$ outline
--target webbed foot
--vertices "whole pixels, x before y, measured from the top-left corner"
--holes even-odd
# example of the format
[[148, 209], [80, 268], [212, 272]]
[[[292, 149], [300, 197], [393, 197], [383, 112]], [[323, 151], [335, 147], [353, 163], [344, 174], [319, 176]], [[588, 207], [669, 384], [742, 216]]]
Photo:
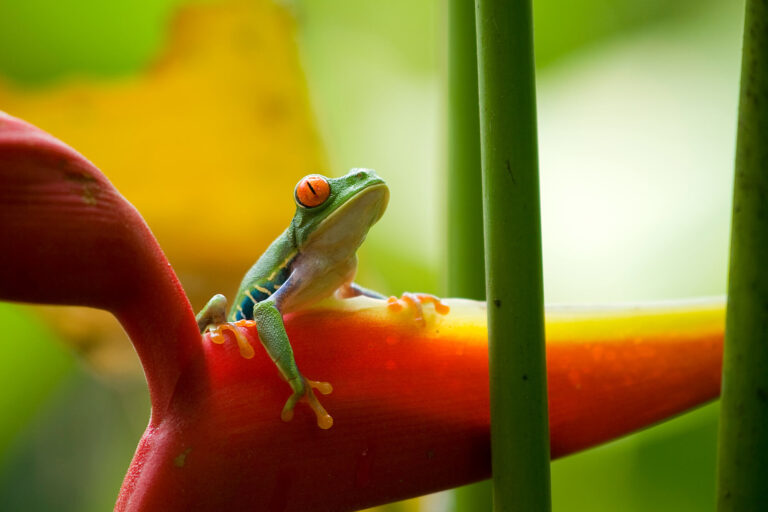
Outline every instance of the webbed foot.
[[404, 292], [399, 300], [396, 296], [392, 296], [387, 299], [387, 307], [392, 311], [400, 311], [404, 308], [410, 308], [414, 309], [414, 319], [424, 326], [425, 322], [423, 312], [423, 304], [432, 303], [436, 313], [444, 315], [450, 312], [450, 307], [446, 305], [436, 296], [429, 294]]
[[241, 356], [246, 359], [254, 358], [255, 352], [247, 338], [240, 329], [254, 327], [257, 323], [252, 320], [241, 320], [233, 323], [225, 322], [209, 328], [209, 338], [213, 343], [222, 344], [226, 341], [225, 331], [232, 333], [236, 340]]
[[286, 402], [281, 414], [281, 419], [286, 422], [290, 421], [293, 418], [295, 405], [300, 401], [305, 400], [316, 415], [317, 423], [318, 427], [322, 429], [328, 429], [332, 427], [333, 423], [333, 419], [323, 407], [314, 395], [313, 388], [318, 390], [321, 394], [326, 395], [330, 394], [333, 390], [330, 383], [306, 379], [302, 376], [297, 377], [288, 382], [294, 392]]

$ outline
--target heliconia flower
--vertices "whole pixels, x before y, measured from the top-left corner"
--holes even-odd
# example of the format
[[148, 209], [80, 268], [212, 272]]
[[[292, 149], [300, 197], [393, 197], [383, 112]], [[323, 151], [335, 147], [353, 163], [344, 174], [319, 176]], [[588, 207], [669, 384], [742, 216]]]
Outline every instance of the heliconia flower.
[[[321, 399], [334, 420], [333, 428], [321, 430], [308, 406], [300, 403], [291, 422], [282, 422], [279, 414], [290, 391], [259, 343], [255, 327], [244, 329], [254, 357], [244, 358], [233, 336], [219, 344], [199, 335], [192, 309], [173, 271], [143, 220], [91, 163], [56, 139], [17, 119], [3, 114], [0, 118], [0, 237], [4, 242], [0, 265], [0, 298], [7, 300], [87, 305], [112, 311], [128, 332], [143, 364], [151, 396], [152, 413], [115, 505], [118, 511], [297, 510], [353, 510], [466, 484], [490, 476], [490, 448], [486, 304], [458, 299], [444, 300], [451, 312], [439, 314], [428, 304], [420, 321], [412, 307], [394, 308], [373, 299], [330, 300], [284, 319], [301, 371], [309, 378], [332, 382], [334, 391]], [[547, 311], [547, 357], [552, 457], [558, 457], [593, 446], [659, 421], [718, 396], [725, 306], [720, 300], [673, 305], [593, 310], [560, 308]]]

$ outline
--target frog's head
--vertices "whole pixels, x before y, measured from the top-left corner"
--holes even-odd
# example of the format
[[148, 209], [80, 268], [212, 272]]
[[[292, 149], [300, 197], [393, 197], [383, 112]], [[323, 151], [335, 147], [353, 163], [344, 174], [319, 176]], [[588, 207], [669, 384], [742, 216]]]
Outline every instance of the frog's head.
[[294, 197], [297, 208], [292, 224], [297, 247], [305, 248], [310, 244], [318, 247], [343, 247], [354, 251], [362, 243], [369, 228], [380, 219], [386, 208], [390, 194], [385, 183], [373, 170], [358, 168], [339, 178], [329, 178], [319, 175], [310, 175], [301, 179], [295, 188]]

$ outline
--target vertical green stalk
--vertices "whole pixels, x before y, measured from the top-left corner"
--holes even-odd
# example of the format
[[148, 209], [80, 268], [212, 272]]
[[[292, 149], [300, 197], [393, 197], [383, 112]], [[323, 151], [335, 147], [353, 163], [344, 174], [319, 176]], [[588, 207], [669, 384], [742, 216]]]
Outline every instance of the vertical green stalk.
[[[448, 102], [448, 132], [447, 255], [447, 295], [481, 300], [485, 300], [485, 287], [479, 119], [479, 109], [477, 85], [477, 58], [474, 10], [474, 0], [450, 0], [448, 4]], [[491, 509], [491, 484], [487, 481], [455, 489], [455, 512], [481, 511], [486, 512]]]
[[551, 509], [550, 492], [548, 410], [547, 405], [541, 237], [531, 0], [476, 0], [476, 22], [477, 32], [486, 265], [486, 287], [488, 300], [491, 401], [491, 428], [494, 508], [501, 511], [545, 511]]
[[746, 7], [732, 221], [728, 300], [724, 354], [718, 461], [718, 508], [720, 512], [762, 509], [768, 505], [768, 0], [747, 0]]
[[447, 212], [448, 272], [448, 295], [485, 300], [481, 169], [478, 92], [477, 87], [477, 57], [473, 0], [450, 0], [448, 17], [449, 21], [448, 104], [448, 208]]

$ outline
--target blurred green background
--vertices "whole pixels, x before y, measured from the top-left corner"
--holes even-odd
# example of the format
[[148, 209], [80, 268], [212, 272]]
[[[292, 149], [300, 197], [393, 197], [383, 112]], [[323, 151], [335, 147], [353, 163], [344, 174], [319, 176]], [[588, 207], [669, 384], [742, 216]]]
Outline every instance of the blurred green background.
[[[725, 289], [743, 2], [606, 0], [534, 1], [546, 302], [607, 303], [722, 294]], [[390, 210], [371, 233], [360, 254], [360, 281], [390, 294], [408, 289], [441, 293], [444, 261], [444, 190], [446, 99], [446, 3], [432, 0], [375, 2], [327, 0], [282, 2], [296, 19], [299, 51], [317, 127], [334, 173], [356, 166], [374, 167], [391, 184]], [[18, 305], [0, 305], [4, 344], [0, 376], [0, 510], [103, 511], [112, 508], [123, 475], [148, 416], [148, 403], [141, 380], [95, 376], [35, 317]], [[124, 81], [150, 66], [166, 40], [169, 21], [183, 0], [78, 0], [64, 3], [51, 0], [0, 0], [0, 76], [16, 87], [43, 90], [73, 77]], [[717, 405], [710, 405], [660, 426], [552, 464], [553, 509], [557, 511], [714, 511]], [[443, 493], [413, 502], [388, 506], [388, 510], [451, 510], [451, 494]]]

